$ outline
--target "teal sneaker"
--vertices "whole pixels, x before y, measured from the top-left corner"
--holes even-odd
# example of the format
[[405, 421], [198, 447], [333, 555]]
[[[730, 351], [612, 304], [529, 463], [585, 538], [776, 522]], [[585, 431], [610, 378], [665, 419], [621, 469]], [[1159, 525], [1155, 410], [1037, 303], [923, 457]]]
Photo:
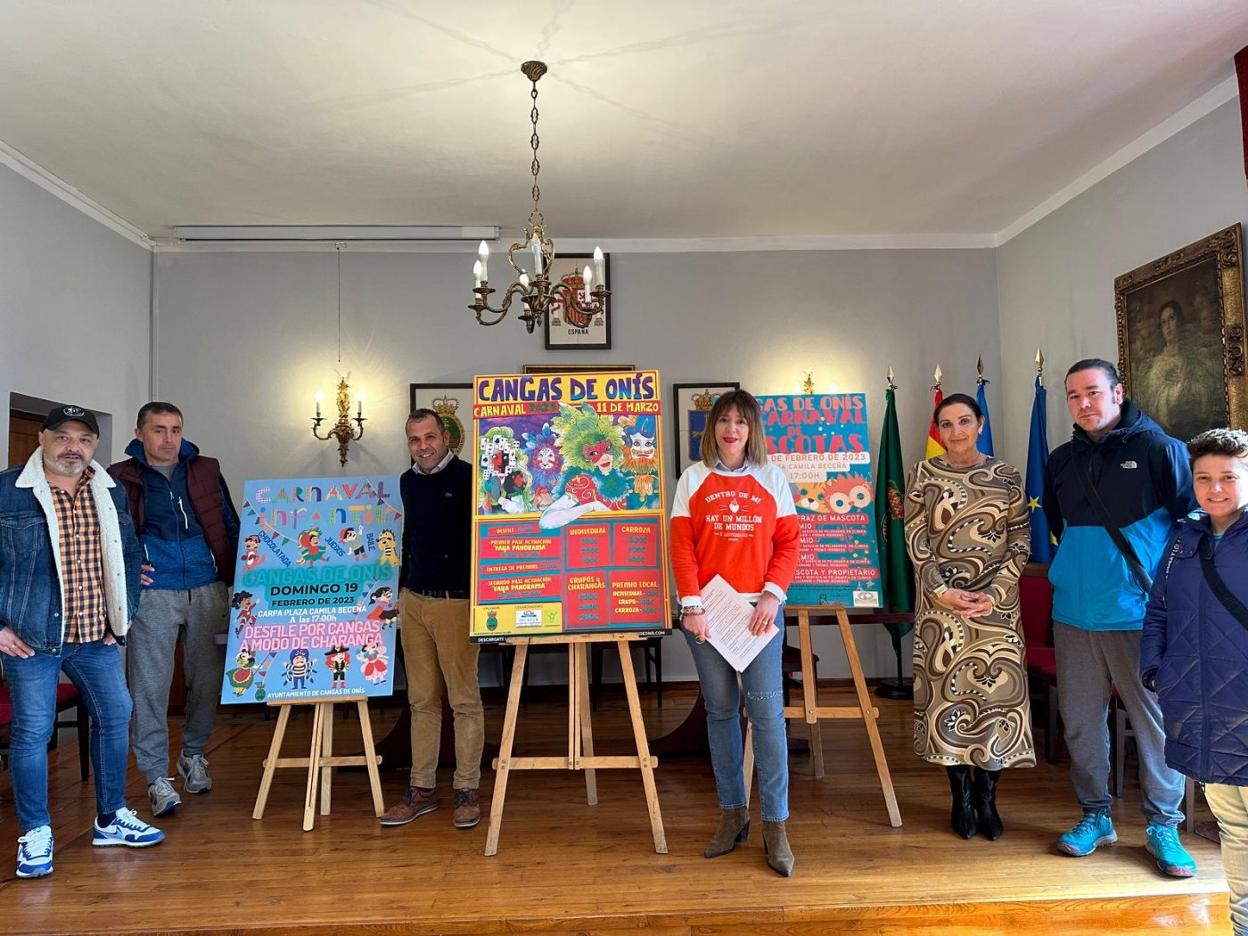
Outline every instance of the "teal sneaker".
[[1181, 843], [1176, 827], [1163, 825], [1156, 823], [1149, 823], [1146, 830], [1146, 851], [1156, 859], [1157, 867], [1165, 874], [1179, 878], [1188, 878], [1196, 875], [1197, 867], [1194, 860]]
[[1082, 857], [1090, 854], [1102, 845], [1112, 844], [1117, 841], [1117, 836], [1107, 810], [1095, 810], [1085, 813], [1079, 823], [1060, 837], [1057, 843], [1058, 850], [1068, 855]]

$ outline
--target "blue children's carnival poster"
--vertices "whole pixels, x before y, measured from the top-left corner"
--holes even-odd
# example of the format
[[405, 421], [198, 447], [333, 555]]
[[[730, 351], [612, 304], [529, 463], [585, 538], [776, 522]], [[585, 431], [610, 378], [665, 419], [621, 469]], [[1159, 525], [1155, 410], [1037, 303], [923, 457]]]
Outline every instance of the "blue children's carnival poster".
[[383, 696], [391, 694], [398, 614], [397, 602], [402, 522], [397, 477], [367, 477], [260, 480], [246, 482], [241, 520], [239, 556], [232, 593], [222, 702], [228, 704], [298, 699], [323, 700], [352, 695]]
[[840, 604], [849, 607], [881, 607], [881, 582], [875, 532], [873, 493], [865, 393], [759, 396], [770, 458], [784, 470], [794, 498], [800, 529], [799, 564], [787, 595], [792, 605]]

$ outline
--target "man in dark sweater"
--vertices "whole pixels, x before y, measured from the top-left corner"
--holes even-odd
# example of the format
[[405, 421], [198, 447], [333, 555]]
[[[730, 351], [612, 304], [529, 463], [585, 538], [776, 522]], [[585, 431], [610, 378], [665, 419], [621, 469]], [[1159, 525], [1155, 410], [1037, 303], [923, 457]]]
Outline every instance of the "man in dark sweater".
[[414, 466], [399, 480], [404, 512], [400, 581], [400, 620], [411, 714], [412, 765], [409, 788], [400, 801], [385, 812], [379, 821], [386, 826], [403, 825], [437, 808], [436, 773], [441, 735], [442, 691], [445, 686], [454, 718], [456, 757], [453, 824], [458, 828], [471, 828], [480, 822], [478, 791], [484, 740], [484, 719], [477, 673], [478, 647], [469, 640], [472, 483], [472, 468], [450, 451], [450, 435], [434, 410], [418, 409], [407, 418], [406, 435]]

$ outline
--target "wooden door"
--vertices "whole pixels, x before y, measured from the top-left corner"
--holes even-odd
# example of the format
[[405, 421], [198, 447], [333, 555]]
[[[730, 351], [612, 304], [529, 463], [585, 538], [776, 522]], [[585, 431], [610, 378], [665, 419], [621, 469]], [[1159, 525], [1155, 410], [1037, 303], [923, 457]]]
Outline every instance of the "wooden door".
[[10, 418], [8, 458], [8, 467], [24, 465], [39, 446], [39, 434], [43, 420], [39, 417], [28, 414], [11, 411]]

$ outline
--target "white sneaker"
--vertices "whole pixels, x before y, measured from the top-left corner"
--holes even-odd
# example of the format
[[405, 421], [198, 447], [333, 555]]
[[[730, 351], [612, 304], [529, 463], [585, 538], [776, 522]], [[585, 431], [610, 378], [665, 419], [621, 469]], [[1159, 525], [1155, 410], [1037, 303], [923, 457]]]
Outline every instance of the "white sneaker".
[[212, 781], [207, 772], [208, 763], [201, 753], [189, 756], [182, 755], [178, 758], [177, 769], [184, 781], [184, 790], [189, 793], [196, 794], [209, 792], [212, 788]]
[[117, 811], [111, 824], [106, 827], [100, 827], [97, 819], [93, 826], [92, 846], [108, 846], [121, 845], [129, 847], [146, 847], [158, 844], [166, 837], [162, 831], [142, 821], [133, 810], [123, 807]]
[[42, 825], [31, 830], [19, 838], [16, 873], [18, 878], [34, 878], [50, 875], [53, 870], [53, 835], [49, 825]]

